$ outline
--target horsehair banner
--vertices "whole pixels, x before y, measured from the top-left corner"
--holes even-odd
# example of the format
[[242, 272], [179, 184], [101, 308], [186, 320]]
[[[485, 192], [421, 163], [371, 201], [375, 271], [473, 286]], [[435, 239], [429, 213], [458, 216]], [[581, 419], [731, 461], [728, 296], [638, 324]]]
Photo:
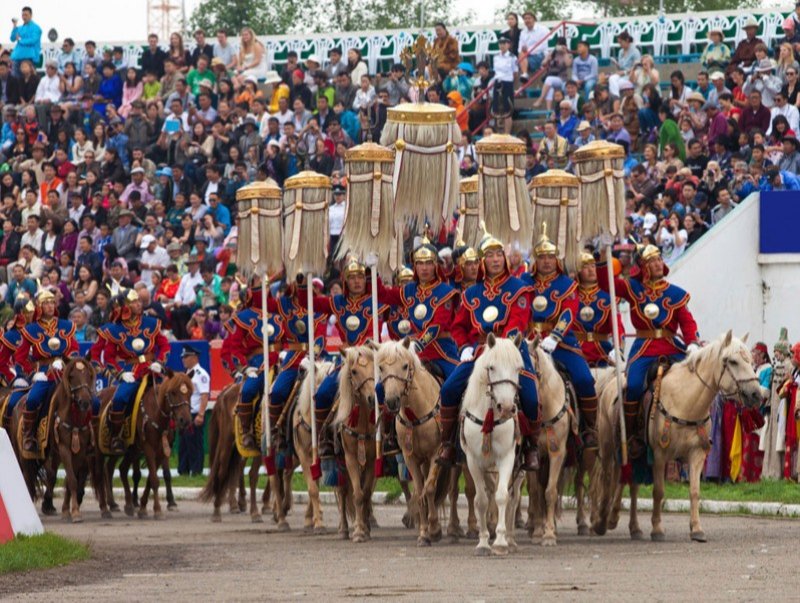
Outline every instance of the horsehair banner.
[[455, 110], [440, 104], [432, 103], [404, 103], [387, 110], [387, 120], [381, 136], [381, 144], [395, 149], [393, 176], [394, 205], [395, 215], [415, 219], [417, 224], [429, 223], [436, 231], [448, 220], [457, 202], [459, 172], [455, 149], [460, 140], [461, 132], [455, 120]]
[[239, 222], [238, 231], [238, 242], [236, 262], [238, 270], [248, 279], [254, 273], [277, 274], [281, 268], [283, 227], [282, 206], [282, 193], [278, 183], [269, 178], [265, 181], [254, 182], [239, 189], [236, 195]]
[[345, 221], [336, 256], [338, 260], [351, 254], [363, 259], [372, 252], [379, 256], [378, 270], [384, 278], [390, 278], [392, 273], [397, 267], [396, 240], [398, 235], [394, 221], [393, 171], [395, 155], [392, 149], [368, 142], [349, 149], [345, 157], [346, 177], [348, 182]]
[[299, 273], [307, 273], [320, 274], [324, 272], [328, 255], [329, 235], [328, 212], [331, 195], [331, 181], [329, 177], [312, 171], [304, 171], [284, 181], [283, 207], [285, 223], [284, 256], [287, 278], [292, 278]]
[[558, 256], [565, 264], [569, 271], [577, 268], [581, 246], [582, 230], [579, 197], [580, 178], [562, 170], [552, 169], [533, 178], [530, 184], [530, 193], [533, 206], [533, 222], [537, 230], [543, 222], [552, 226], [553, 238], [558, 247]]
[[486, 223], [487, 230], [501, 241], [511, 243], [515, 242], [523, 246], [528, 245], [532, 237], [530, 198], [525, 177], [525, 164], [526, 148], [523, 141], [513, 136], [501, 134], [494, 134], [481, 140], [475, 145], [478, 156], [479, 187], [478, 192], [479, 214], [478, 219]]
[[480, 214], [478, 190], [479, 188], [479, 178], [477, 174], [469, 177], [462, 179], [459, 186], [459, 194], [458, 217], [457, 228], [461, 235], [462, 240], [470, 247], [477, 248], [482, 234], [480, 227]]
[[574, 155], [575, 159], [575, 171], [581, 182], [580, 197], [582, 233], [584, 237], [593, 238], [603, 233], [616, 237], [624, 232], [625, 204], [624, 169], [625, 149], [620, 145], [604, 141], [594, 141], [577, 150]]

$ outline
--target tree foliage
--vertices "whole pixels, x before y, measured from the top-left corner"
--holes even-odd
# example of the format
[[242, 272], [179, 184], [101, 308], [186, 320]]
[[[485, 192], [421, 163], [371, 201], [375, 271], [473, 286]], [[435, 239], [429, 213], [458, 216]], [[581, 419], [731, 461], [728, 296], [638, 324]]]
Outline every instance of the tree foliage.
[[529, 11], [536, 15], [539, 20], [544, 21], [557, 21], [566, 20], [571, 18], [573, 5], [563, 0], [539, 0], [535, 3], [530, 0], [506, 0], [505, 6], [495, 11], [495, 21], [499, 23], [505, 23], [506, 15], [510, 12], [515, 12], [519, 17], [519, 26], [523, 28], [522, 19], [522, 13]]
[[[759, 0], [663, 0], [665, 14], [690, 14], [703, 11], [717, 11], [740, 10], [757, 7], [761, 4]], [[660, 5], [659, 0], [588, 0], [595, 14], [606, 16], [636, 16], [655, 15], [659, 13]]]
[[190, 29], [202, 28], [208, 33], [213, 33], [216, 29], [225, 28], [232, 36], [246, 26], [251, 27], [257, 35], [278, 35], [297, 31], [298, 16], [311, 4], [300, 0], [282, 0], [275, 2], [268, 0], [203, 0], [193, 11], [190, 20]]

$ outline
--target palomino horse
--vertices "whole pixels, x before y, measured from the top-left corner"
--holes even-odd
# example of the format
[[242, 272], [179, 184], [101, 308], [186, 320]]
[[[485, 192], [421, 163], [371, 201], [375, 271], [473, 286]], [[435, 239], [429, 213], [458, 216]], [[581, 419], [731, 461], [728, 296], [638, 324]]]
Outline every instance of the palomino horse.
[[530, 353], [538, 375], [538, 395], [542, 428], [539, 438], [539, 447], [541, 459], [548, 458], [548, 465], [542, 464], [535, 484], [529, 483], [533, 513], [533, 523], [529, 525], [533, 538], [541, 538], [542, 546], [551, 546], [556, 544], [556, 517], [561, 487], [563, 486], [562, 473], [566, 459], [568, 438], [576, 420], [569, 407], [570, 402], [563, 378], [556, 369], [551, 356], [538, 347], [538, 340], [528, 344]]
[[428, 546], [441, 539], [442, 529], [439, 523], [438, 509], [447, 493], [451, 472], [442, 472], [435, 461], [441, 440], [441, 430], [437, 420], [438, 408], [437, 404], [439, 385], [436, 380], [423, 366], [418, 357], [410, 348], [411, 340], [406, 338], [401, 342], [392, 341], [384, 342], [379, 348], [375, 358], [379, 368], [380, 379], [384, 389], [386, 410], [395, 417], [396, 430], [403, 456], [413, 480], [412, 508], [418, 511], [419, 527], [418, 546]]
[[[348, 348], [342, 351], [344, 363], [340, 372], [339, 389], [339, 406], [334, 424], [340, 432], [348, 476], [348, 486], [355, 508], [355, 524], [352, 536], [353, 542], [364, 542], [370, 539], [370, 519], [372, 515], [372, 495], [376, 481], [374, 465], [376, 456], [375, 437], [375, 385], [373, 372], [374, 344], [370, 343], [363, 346]], [[347, 496], [339, 496], [340, 532], [347, 529]]]
[[[318, 481], [313, 479], [311, 468], [312, 463], [311, 412], [312, 401], [311, 380], [307, 378], [308, 371], [301, 384], [297, 400], [292, 415], [292, 431], [294, 448], [301, 465], [307, 486], [309, 499], [304, 521], [304, 530], [319, 534], [325, 533], [322, 507], [320, 501]], [[318, 389], [324, 379], [336, 367], [332, 361], [315, 361], [315, 374], [314, 393]], [[347, 538], [347, 530], [345, 526], [343, 537]], [[304, 364], [310, 362], [306, 357]], [[340, 529], [342, 524], [340, 519]]]
[[[125, 511], [128, 516], [133, 516], [133, 500], [127, 471], [133, 463], [138, 463], [141, 456], [145, 457], [149, 474], [139, 505], [138, 517], [143, 518], [147, 516], [147, 504], [150, 492], [153, 491], [153, 512], [156, 519], [162, 519], [161, 507], [158, 492], [159, 481], [158, 470], [171, 453], [168, 436], [170, 423], [173, 419], [180, 431], [190, 427], [192, 423], [190, 408], [190, 400], [193, 388], [190, 378], [183, 373], [177, 373], [167, 370], [164, 380], [157, 385], [149, 384], [142, 397], [136, 425], [130, 425], [135, 431], [133, 444], [127, 450], [120, 464], [119, 471], [125, 494]], [[98, 470], [102, 472], [104, 487], [98, 488], [100, 509], [103, 517], [111, 517], [108, 505], [108, 493], [111, 489], [110, 473], [103, 470], [105, 459], [103, 454], [98, 451], [97, 457]], [[106, 388], [101, 393], [101, 411], [97, 417], [103, 416], [103, 411], [111, 402], [113, 395], [113, 388]], [[113, 468], [114, 457], [108, 459]], [[148, 375], [148, 379], [156, 379]]]
[[[646, 422], [654, 459], [653, 468], [653, 506], [651, 540], [663, 542], [665, 535], [661, 520], [666, 462], [680, 458], [689, 462], [690, 496], [690, 536], [693, 541], [706, 542], [706, 536], [701, 526], [699, 513], [700, 477], [710, 445], [710, 406], [718, 392], [749, 407], [758, 406], [762, 400], [760, 385], [752, 366], [751, 355], [744, 341], [734, 337], [729, 330], [725, 335], [689, 355], [685, 360], [672, 366], [662, 379], [659, 399], [654, 401]], [[620, 406], [616, 401], [616, 385], [612, 379], [601, 394], [598, 432], [599, 440], [599, 462], [595, 467], [592, 483], [593, 529], [596, 534], [604, 534], [616, 510], [612, 509], [621, 496], [619, 481], [620, 468], [617, 457], [619, 442], [618, 430]], [[638, 483], [631, 486], [630, 534], [633, 539], [641, 538], [636, 509]]]
[[[74, 358], [66, 362], [62, 375], [50, 402], [53, 407], [53, 417], [44, 461], [22, 460], [23, 472], [32, 497], [36, 494], [36, 480], [40, 467], [45, 466], [47, 494], [52, 502], [52, 490], [59, 464], [63, 463], [66, 472], [65, 493], [62, 509], [62, 518], [77, 523], [83, 521], [79, 507], [87, 478], [91, 472], [93, 486], [97, 489], [94, 469], [89, 459], [96, 442], [91, 424], [92, 416], [92, 402], [94, 398], [95, 372], [91, 364], [80, 358]], [[12, 434], [16, 431], [27, 396], [24, 396], [15, 407], [12, 421]]]
[[[476, 486], [476, 502], [479, 525], [479, 541], [475, 551], [477, 556], [504, 555], [517, 546], [514, 537], [514, 517], [523, 474], [514, 475], [517, 432], [517, 398], [519, 390], [519, 374], [523, 369], [523, 360], [518, 348], [522, 342], [521, 334], [514, 341], [489, 335], [483, 352], [475, 362], [464, 397], [462, 408], [463, 423], [461, 432], [462, 446], [466, 455], [468, 467]], [[487, 480], [492, 480], [491, 474], [496, 474], [495, 500], [498, 508], [498, 522], [494, 544], [489, 548]], [[494, 423], [490, 432], [485, 433], [484, 421], [492, 416]]]

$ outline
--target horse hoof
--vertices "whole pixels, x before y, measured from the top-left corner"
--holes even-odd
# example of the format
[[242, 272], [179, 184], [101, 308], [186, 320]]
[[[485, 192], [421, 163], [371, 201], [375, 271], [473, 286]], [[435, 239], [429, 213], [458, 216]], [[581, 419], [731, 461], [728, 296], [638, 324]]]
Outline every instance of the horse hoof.
[[431, 542], [437, 542], [441, 541], [442, 537], [442, 532], [440, 528], [438, 531], [430, 533], [430, 538]]
[[[644, 536], [643, 537], [643, 532], [639, 529], [630, 532], [630, 534], [631, 540], [638, 541], [643, 540]], [[662, 541], [663, 539], [663, 534], [662, 536]]]
[[78, 523], [82, 523], [83, 519], [80, 513], [79, 513], [72, 516], [71, 520], [73, 524]]
[[412, 518], [408, 512], [406, 512], [403, 516], [402, 520], [402, 524], [403, 524], [405, 528], [410, 529], [414, 527], [414, 522]]
[[492, 550], [487, 546], [477, 546], [474, 553], [478, 557], [488, 557], [492, 554]]
[[602, 536], [607, 532], [607, 527], [605, 523], [597, 523], [592, 526], [591, 530], [593, 534], [598, 536]]
[[515, 522], [515, 528], [518, 529], [525, 529], [526, 525], [526, 522], [521, 519], [516, 519]]
[[104, 519], [113, 519], [113, 516], [110, 510], [106, 510], [101, 512], [101, 518]]
[[374, 516], [371, 516], [369, 520], [369, 525], [370, 529], [374, 529], [379, 528], [378, 522], [377, 521]]
[[111, 503], [109, 506], [110, 511], [114, 512], [118, 512], [121, 510], [118, 504], [114, 502], [115, 503]]
[[705, 543], [707, 540], [705, 533], [701, 530], [697, 531], [691, 532], [691, 540], [695, 542]]
[[51, 504], [47, 505], [44, 503], [42, 503], [41, 510], [42, 514], [46, 516], [52, 516], [57, 514], [57, 511], [55, 507]]
[[313, 534], [316, 535], [324, 535], [328, 532], [325, 526], [317, 526], [313, 528]]
[[220, 523], [222, 522], [221, 515], [217, 514], [213, 514], [215, 515], [212, 515], [211, 520], [212, 523]]
[[284, 520], [281, 521], [277, 523], [277, 531], [282, 532], [286, 532], [290, 531], [290, 527], [288, 523]]
[[476, 539], [479, 537], [479, 533], [477, 529], [472, 528], [468, 530], [466, 534], [466, 538], [471, 539]]
[[131, 517], [135, 516], [134, 515], [134, 507], [131, 505], [126, 505], [124, 509], [125, 515]]
[[366, 534], [362, 533], [354, 533], [352, 537], [352, 542], [357, 543], [363, 543], [367, 541], [367, 537]]
[[244, 512], [248, 509], [246, 503], [239, 503], [238, 506], [234, 506], [231, 508], [231, 512], [234, 513]]
[[664, 542], [665, 540], [665, 534], [662, 532], [652, 532], [651, 535], [651, 541], [656, 542]]
[[241, 511], [238, 507], [232, 506], [229, 509], [229, 513], [233, 515], [242, 513], [241, 512]]
[[608, 523], [608, 529], [610, 530], [615, 530], [618, 524], [618, 521], [614, 520]]
[[138, 518], [141, 519], [146, 519], [148, 515], [148, 513], [146, 509], [140, 509], [137, 514]]
[[557, 542], [556, 537], [554, 536], [547, 536], [542, 538], [541, 542], [541, 546], [545, 547], [549, 547], [556, 546]]
[[61, 520], [66, 522], [71, 520], [69, 519], [71, 519], [70, 515], [68, 511], [65, 511], [61, 513]]
[[493, 556], [497, 556], [504, 557], [509, 555], [509, 547], [504, 545], [495, 545], [491, 547], [491, 552]]
[[169, 503], [167, 507], [168, 511], [177, 511], [178, 509], [178, 505], [175, 503]]
[[510, 553], [516, 553], [519, 549], [518, 543], [509, 541], [508, 548]]
[[161, 511], [157, 511], [159, 512], [154, 512], [153, 516], [155, 520], [163, 520], [164, 518], [163, 512]]
[[590, 534], [590, 530], [588, 526], [586, 525], [579, 525], [577, 531], [578, 535], [581, 536], [589, 536]]
[[263, 523], [263, 518], [261, 514], [255, 514], [251, 515], [251, 523]]
[[349, 540], [349, 531], [347, 530], [340, 530], [338, 533], [340, 539], [343, 540]]
[[422, 536], [419, 536], [417, 542], [417, 546], [420, 547], [426, 547], [431, 546], [432, 543], [430, 538]]

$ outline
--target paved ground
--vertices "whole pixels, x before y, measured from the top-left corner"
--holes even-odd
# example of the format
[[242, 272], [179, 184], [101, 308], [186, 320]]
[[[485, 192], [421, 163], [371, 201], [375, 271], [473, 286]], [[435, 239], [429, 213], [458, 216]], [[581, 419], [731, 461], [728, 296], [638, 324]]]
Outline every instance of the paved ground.
[[[90, 543], [93, 559], [66, 568], [0, 577], [0, 598], [30, 601], [143, 600], [270, 600], [313, 599], [339, 600], [363, 596], [385, 599], [452, 601], [529, 600], [533, 597], [570, 600], [660, 601], [712, 600], [716, 601], [797, 600], [800, 596], [798, 521], [706, 515], [703, 520], [709, 543], [694, 544], [688, 540], [688, 515], [666, 514], [667, 543], [631, 542], [624, 527], [602, 538], [575, 536], [573, 514], [565, 513], [558, 547], [542, 549], [522, 537], [520, 550], [506, 559], [473, 557], [473, 544], [442, 542], [421, 550], [415, 546], [415, 534], [400, 527], [402, 506], [377, 506], [377, 519], [384, 528], [374, 529], [372, 542], [358, 545], [338, 539], [334, 532], [320, 537], [304, 534], [298, 507], [291, 518], [292, 532], [278, 534], [272, 523], [252, 524], [247, 515], [224, 515], [222, 525], [209, 522], [210, 508], [195, 502], [184, 502], [163, 521], [130, 519], [119, 513], [113, 521], [102, 521], [90, 498], [84, 505], [84, 524], [63, 524], [59, 518], [44, 518], [46, 529]], [[327, 523], [335, 528], [336, 509], [325, 508]], [[643, 516], [642, 528], [649, 529], [649, 516]]]

